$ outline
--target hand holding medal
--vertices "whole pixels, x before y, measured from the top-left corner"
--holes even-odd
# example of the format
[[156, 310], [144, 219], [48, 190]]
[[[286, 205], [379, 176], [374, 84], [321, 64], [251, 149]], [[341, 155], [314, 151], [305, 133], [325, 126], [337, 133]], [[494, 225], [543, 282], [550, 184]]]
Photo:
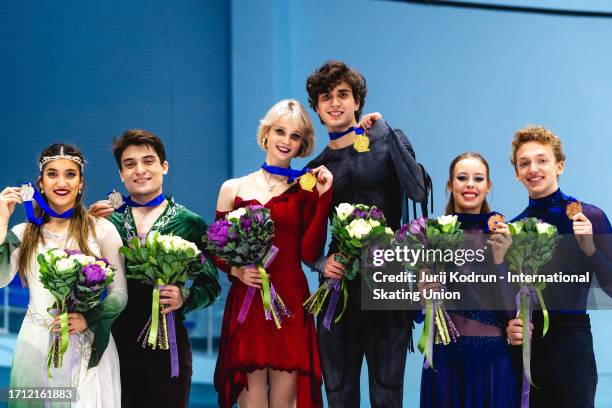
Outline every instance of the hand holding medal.
[[576, 239], [581, 249], [588, 257], [595, 253], [596, 249], [594, 244], [592, 224], [586, 216], [584, 215], [582, 206], [579, 201], [571, 201], [566, 208], [566, 215], [573, 221], [572, 226]]
[[505, 222], [505, 217], [501, 214], [495, 213], [489, 217], [487, 224], [487, 229], [491, 232], [491, 236], [486, 242], [491, 246], [494, 262], [497, 266], [504, 262], [505, 256], [509, 248], [512, 244], [512, 239], [508, 225]]
[[120, 192], [113, 189], [108, 195], [108, 200], [100, 200], [91, 205], [88, 210], [91, 214], [96, 216], [105, 218], [109, 216], [113, 213], [118, 209], [122, 207], [124, 203], [123, 197]]
[[13, 213], [15, 208], [16, 204], [21, 204], [23, 200], [21, 190], [23, 189], [16, 187], [6, 187], [0, 194], [0, 223], [8, 225], [8, 221]]
[[312, 192], [312, 187], [316, 186], [317, 191], [320, 197], [331, 188], [333, 181], [333, 176], [331, 172], [324, 166], [319, 166], [318, 168], [312, 169], [310, 173], [305, 174], [305, 176], [310, 175], [310, 180], [309, 182], [311, 186], [310, 189], [305, 188], [302, 183], [303, 175], [300, 179], [300, 185], [305, 189]]

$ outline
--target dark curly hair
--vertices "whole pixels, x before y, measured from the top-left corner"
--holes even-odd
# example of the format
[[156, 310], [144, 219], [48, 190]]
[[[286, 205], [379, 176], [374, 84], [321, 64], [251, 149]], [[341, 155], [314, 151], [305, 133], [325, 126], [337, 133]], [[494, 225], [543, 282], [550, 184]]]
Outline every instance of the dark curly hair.
[[359, 103], [359, 108], [355, 113], [355, 120], [359, 121], [365, 103], [365, 99], [367, 92], [366, 80], [359, 72], [349, 67], [343, 62], [335, 60], [331, 60], [326, 62], [308, 77], [306, 85], [310, 105], [313, 110], [317, 110], [318, 99], [320, 94], [329, 92], [340, 83], [345, 82], [350, 85], [354, 99]]

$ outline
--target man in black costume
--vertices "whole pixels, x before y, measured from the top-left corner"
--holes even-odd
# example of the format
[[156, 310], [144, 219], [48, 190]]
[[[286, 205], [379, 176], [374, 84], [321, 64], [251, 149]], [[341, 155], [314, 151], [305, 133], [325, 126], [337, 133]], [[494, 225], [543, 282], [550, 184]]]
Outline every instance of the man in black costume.
[[[414, 201], [426, 204], [430, 180], [422, 166], [416, 162], [411, 144], [402, 131], [391, 128], [378, 113], [366, 115], [357, 127], [366, 97], [366, 82], [362, 75], [339, 61], [327, 61], [306, 80], [309, 102], [329, 132], [330, 142], [322, 152], [309, 164], [309, 168], [325, 165], [334, 175], [334, 208], [341, 203], [375, 205], [383, 211], [390, 227], [395, 230], [399, 228], [402, 216], [402, 198], [404, 193]], [[348, 280], [348, 304], [342, 318], [328, 330], [323, 324], [323, 313], [318, 316], [317, 328], [320, 353], [327, 397], [330, 407], [359, 407], [361, 365], [365, 354], [369, 373], [370, 402], [372, 407], [402, 407], [404, 370], [407, 351], [411, 344], [412, 315], [410, 311], [381, 311], [361, 310], [361, 279]], [[340, 279], [344, 273], [344, 266], [336, 260], [337, 246], [333, 241], [328, 254], [311, 267], [321, 273], [321, 279], [331, 278]]]

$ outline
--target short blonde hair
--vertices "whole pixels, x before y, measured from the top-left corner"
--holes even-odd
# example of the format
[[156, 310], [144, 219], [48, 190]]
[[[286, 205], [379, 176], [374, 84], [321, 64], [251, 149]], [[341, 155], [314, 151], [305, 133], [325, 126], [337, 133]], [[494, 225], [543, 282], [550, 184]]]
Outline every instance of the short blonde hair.
[[304, 157], [310, 155], [314, 149], [315, 141], [315, 136], [312, 121], [308, 113], [302, 105], [297, 101], [293, 99], [284, 99], [272, 106], [261, 121], [257, 134], [257, 141], [260, 147], [264, 150], [266, 149], [266, 137], [272, 126], [281, 118], [287, 115], [298, 123], [302, 136], [302, 141], [296, 157]]
[[565, 161], [565, 155], [563, 151], [563, 146], [561, 140], [551, 131], [541, 126], [530, 125], [517, 131], [512, 142], [512, 147], [510, 160], [515, 169], [517, 165], [517, 157], [516, 159], [517, 152], [522, 145], [528, 142], [536, 142], [545, 145], [551, 146], [553, 151], [554, 156], [557, 162]]

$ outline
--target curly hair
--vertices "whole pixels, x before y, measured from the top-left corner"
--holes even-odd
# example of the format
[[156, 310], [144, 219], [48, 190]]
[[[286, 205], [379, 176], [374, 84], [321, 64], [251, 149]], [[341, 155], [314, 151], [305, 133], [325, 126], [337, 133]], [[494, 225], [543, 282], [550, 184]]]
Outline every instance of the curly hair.
[[514, 138], [512, 142], [512, 146], [510, 158], [512, 164], [516, 169], [517, 163], [516, 156], [519, 148], [524, 144], [528, 142], [536, 142], [545, 145], [551, 146], [553, 151], [554, 156], [557, 162], [564, 161], [566, 157], [563, 151], [563, 146], [561, 140], [551, 131], [541, 126], [529, 125], [528, 126], [515, 132]]
[[317, 111], [318, 99], [320, 94], [329, 92], [339, 84], [343, 82], [348, 83], [352, 90], [353, 97], [359, 104], [359, 108], [355, 113], [355, 120], [359, 121], [365, 102], [367, 91], [366, 80], [359, 72], [349, 67], [343, 62], [335, 60], [331, 60], [326, 62], [308, 77], [306, 85], [309, 100], [309, 104], [313, 110]]

